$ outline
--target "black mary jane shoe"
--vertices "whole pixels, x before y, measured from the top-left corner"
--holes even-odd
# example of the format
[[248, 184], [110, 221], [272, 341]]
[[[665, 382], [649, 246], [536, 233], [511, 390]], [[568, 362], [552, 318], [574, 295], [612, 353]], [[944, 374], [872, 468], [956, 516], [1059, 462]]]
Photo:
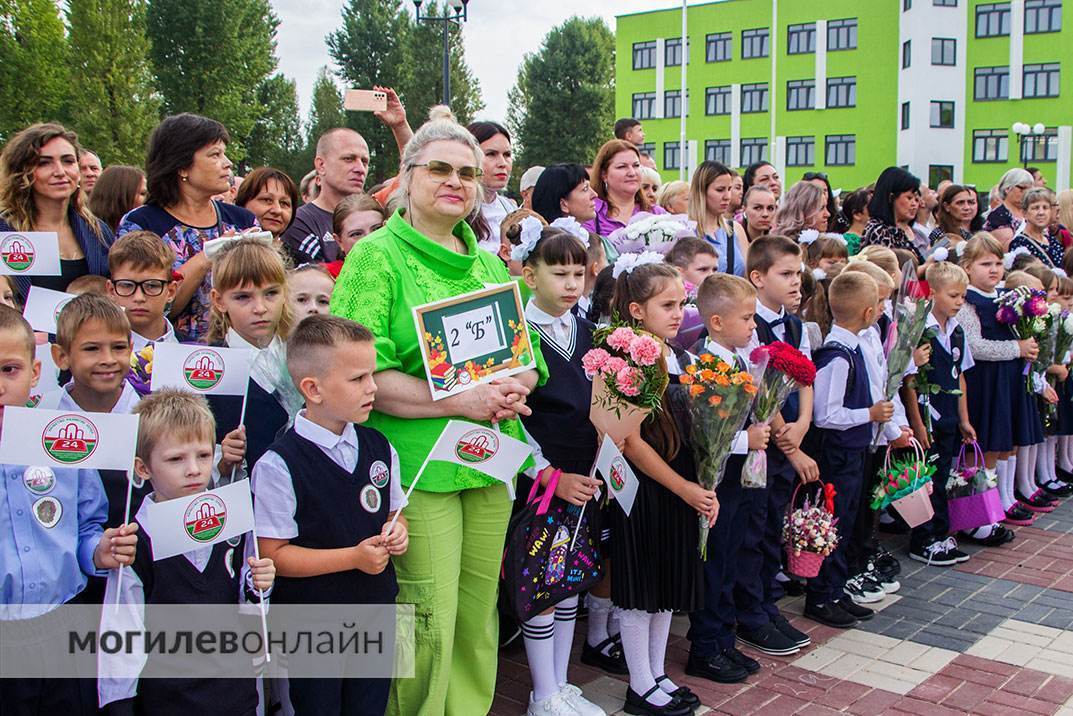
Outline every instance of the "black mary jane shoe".
[[658, 685], [655, 685], [643, 695], [639, 695], [628, 686], [624, 708], [625, 713], [637, 716], [692, 716], [692, 709], [688, 706], [684, 705], [681, 701], [674, 697], [666, 704], [662, 706], [657, 706], [647, 701], [647, 697], [660, 690]]
[[[679, 686], [675, 691], [668, 694], [673, 698], [677, 698], [681, 703], [692, 709], [698, 708], [701, 704], [699, 697], [686, 686]], [[670, 680], [665, 674], [658, 676], [655, 680], [657, 685], [664, 680]]]
[[[581, 657], [581, 662], [587, 665], [599, 668], [611, 674], [620, 675], [625, 675], [629, 673], [624, 657], [621, 645], [617, 634], [604, 640], [594, 646], [584, 642]], [[610, 645], [609, 653], [604, 653], [604, 649]]]

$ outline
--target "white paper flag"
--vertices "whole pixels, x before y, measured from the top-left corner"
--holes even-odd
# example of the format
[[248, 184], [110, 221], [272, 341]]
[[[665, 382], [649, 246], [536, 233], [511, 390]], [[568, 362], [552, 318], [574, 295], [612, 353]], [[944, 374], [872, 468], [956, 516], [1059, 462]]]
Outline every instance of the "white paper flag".
[[24, 316], [34, 330], [52, 334], [56, 334], [56, 320], [61, 310], [65, 304], [77, 296], [76, 295], [35, 286], [31, 286], [27, 298], [24, 311]]
[[0, 232], [0, 275], [18, 275], [57, 276], [61, 274], [58, 240], [58, 234], [54, 232]]
[[232, 395], [245, 395], [254, 354], [253, 350], [158, 342], [154, 346], [151, 381], [151, 390], [155, 391], [164, 387], [172, 387], [205, 394]]
[[637, 478], [611, 438], [605, 434], [596, 461], [597, 470], [603, 478], [609, 489], [611, 495], [628, 517], [632, 509], [639, 483]]
[[446, 461], [482, 472], [506, 484], [513, 494], [513, 481], [519, 469], [532, 452], [528, 444], [501, 433], [489, 427], [458, 420], [449, 420], [429, 455], [428, 460]]
[[163, 559], [204, 547], [250, 532], [255, 528], [249, 480], [242, 479], [219, 488], [187, 497], [160, 502], [146, 501], [144, 527], [151, 539], [154, 561]]
[[138, 427], [138, 416], [131, 414], [92, 413], [8, 406], [4, 408], [2, 434], [0, 438], [0, 462], [8, 464], [100, 469], [132, 470]]

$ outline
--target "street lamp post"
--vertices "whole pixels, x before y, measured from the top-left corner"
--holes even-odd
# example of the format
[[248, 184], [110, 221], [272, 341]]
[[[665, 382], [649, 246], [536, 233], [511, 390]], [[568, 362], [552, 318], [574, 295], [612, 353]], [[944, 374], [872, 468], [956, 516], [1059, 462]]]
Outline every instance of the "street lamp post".
[[1023, 164], [1023, 168], [1027, 168], [1028, 160], [1024, 153], [1022, 146], [1026, 136], [1041, 136], [1045, 134], [1046, 130], [1046, 126], [1042, 123], [1037, 123], [1031, 126], [1023, 122], [1015, 122], [1010, 129], [1017, 135], [1018, 143], [1018, 152]]
[[460, 24], [467, 20], [467, 8], [469, 0], [447, 0], [444, 16], [430, 15], [422, 15], [420, 10], [424, 0], [413, 0], [417, 21], [443, 22], [443, 104], [449, 106], [451, 97], [450, 88], [450, 58], [449, 31], [451, 23]]

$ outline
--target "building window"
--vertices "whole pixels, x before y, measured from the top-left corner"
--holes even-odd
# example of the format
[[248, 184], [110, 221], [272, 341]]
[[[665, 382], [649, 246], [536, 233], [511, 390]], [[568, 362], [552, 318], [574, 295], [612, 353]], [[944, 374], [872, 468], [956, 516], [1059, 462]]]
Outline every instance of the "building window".
[[856, 107], [856, 77], [834, 77], [827, 80], [827, 99], [826, 104], [827, 108], [833, 108]]
[[902, 43], [901, 64], [903, 69], [910, 67], [911, 61], [911, 40], [907, 40]]
[[[669, 90], [664, 92], [664, 118], [673, 118], [680, 117], [682, 112], [681, 90]], [[688, 105], [688, 90], [686, 96], [686, 104]], [[688, 106], [685, 112], [688, 117]]]
[[731, 112], [731, 86], [720, 86], [718, 87], [707, 87], [705, 97], [705, 115], [729, 115]]
[[928, 182], [928, 186], [933, 187], [938, 186], [940, 182], [949, 181], [953, 181], [953, 165], [929, 165]]
[[848, 50], [857, 48], [857, 34], [858, 22], [856, 18], [850, 18], [829, 21], [827, 27], [827, 51]]
[[942, 7], [957, 7], [957, 0], [933, 0], [933, 6]]
[[745, 84], [741, 85], [741, 113], [756, 113], [768, 111], [768, 87], [767, 83], [757, 83], [755, 84]]
[[705, 140], [705, 161], [716, 161], [728, 166], [732, 165], [731, 156], [731, 144], [729, 139], [722, 140]]
[[758, 58], [767, 57], [769, 54], [769, 28], [757, 28], [759, 29], [742, 30], [742, 59]]
[[[666, 39], [664, 44], [665, 66], [669, 67], [674, 66], [679, 66], [682, 64], [683, 48], [681, 36], [676, 38], [670, 38]], [[688, 38], [685, 45], [686, 61], [688, 65]]]
[[825, 158], [825, 164], [829, 166], [846, 166], [855, 164], [855, 135], [826, 135]]
[[798, 110], [815, 109], [815, 84], [814, 80], [794, 80], [787, 82], [787, 110], [791, 111]]
[[816, 23], [801, 24], [789, 25], [787, 29], [788, 54], [806, 54], [815, 52], [816, 28]]
[[991, 129], [989, 130], [974, 130], [973, 135], [973, 163], [1004, 163], [1008, 161], [1008, 129]]
[[632, 96], [632, 111], [631, 116], [635, 119], [641, 120], [652, 119], [655, 117], [655, 105], [656, 97], [654, 92], [649, 92], [645, 93], [634, 93]]
[[1008, 36], [1010, 32], [1011, 5], [1009, 1], [1004, 3], [983, 4], [976, 6], [975, 23], [975, 37], [980, 38], [1002, 36]]
[[910, 10], [912, 6], [912, 0], [903, 0], [903, 12], [906, 12]]
[[1024, 11], [1024, 34], [1034, 34], [1061, 31], [1061, 20], [1062, 0], [1026, 0]]
[[930, 127], [935, 128], [954, 128], [954, 102], [950, 101], [931, 101], [930, 106]]
[[656, 65], [656, 56], [655, 58], [656, 45], [655, 41], [633, 43], [633, 69], [637, 70], [654, 68]]
[[910, 126], [910, 102], [906, 101], [901, 104], [900, 113], [900, 117], [901, 121], [900, 126], [902, 130], [907, 130]]
[[638, 145], [637, 148], [639, 152], [642, 156], [647, 156], [654, 159], [656, 150], [656, 145], [653, 143], [647, 143], [642, 145]]
[[974, 70], [974, 99], [978, 101], [1008, 99], [1009, 95], [1009, 66], [999, 66], [995, 67], [979, 67]]
[[731, 58], [731, 50], [732, 34], [728, 32], [723, 33], [709, 34], [706, 38], [706, 62], [714, 62], [729, 61]]
[[1058, 149], [1057, 134], [1057, 128], [1048, 128], [1043, 135], [1026, 135], [1021, 142], [1020, 156], [1023, 163], [1036, 162], [1053, 162], [1057, 160]]
[[787, 166], [811, 166], [815, 163], [814, 158], [815, 138], [811, 136], [791, 136], [786, 138], [786, 162]]
[[680, 169], [680, 144], [676, 141], [674, 142], [665, 142], [663, 146], [663, 170]]
[[740, 159], [739, 166], [745, 167], [762, 160], [766, 160], [767, 138], [743, 138], [740, 142]]
[[948, 38], [932, 38], [931, 61], [931, 65], [948, 66], [952, 66], [956, 65], [956, 39]]
[[1023, 84], [1023, 98], [1044, 97], [1059, 97], [1059, 66], [1056, 62], [1048, 64], [1038, 64], [1024, 65]]

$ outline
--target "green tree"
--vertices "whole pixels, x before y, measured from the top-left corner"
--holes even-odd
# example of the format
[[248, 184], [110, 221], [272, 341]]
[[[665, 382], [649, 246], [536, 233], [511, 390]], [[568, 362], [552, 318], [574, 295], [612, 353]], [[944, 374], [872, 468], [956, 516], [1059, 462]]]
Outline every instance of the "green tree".
[[[424, 121], [431, 106], [442, 103], [443, 95], [443, 22], [415, 22], [410, 27], [408, 40], [405, 44], [407, 59], [405, 66], [407, 71], [404, 85], [405, 95], [399, 93], [407, 107], [412, 123], [416, 126]], [[451, 108], [460, 122], [466, 125], [485, 106], [480, 95], [479, 83], [466, 62], [461, 27], [452, 23], [449, 28]], [[422, 8], [422, 15], [442, 17], [445, 6], [433, 0]]]
[[70, 87], [67, 59], [68, 45], [58, 7], [54, 0], [0, 0], [0, 141], [5, 140], [14, 133], [34, 122], [60, 120], [65, 99]]
[[71, 83], [67, 100], [67, 113], [83, 144], [97, 153], [105, 163], [127, 163], [139, 165], [143, 163], [148, 135], [159, 120], [159, 99], [155, 94], [146, 33], [146, 5], [144, 0], [69, 0], [67, 6], [70, 46], [71, 70], [78, 81]]
[[298, 160], [298, 156], [304, 148], [295, 82], [279, 73], [263, 80], [257, 91], [257, 102], [260, 112], [249, 135], [244, 142], [248, 153], [247, 161], [248, 167], [271, 166], [290, 172]]
[[269, 0], [148, 0], [148, 32], [152, 45], [151, 54], [158, 88], [163, 98], [166, 113], [193, 112], [215, 118], [226, 126], [233, 140], [229, 153], [233, 159], [242, 160], [246, 157], [244, 142], [250, 135], [262, 110], [258, 103], [258, 91], [262, 84], [276, 69], [275, 38], [279, 20], [272, 11]]
[[520, 151], [515, 166], [525, 167], [560, 162], [586, 162], [592, 159], [600, 145], [611, 136], [614, 119], [614, 36], [602, 20], [573, 17], [548, 33], [538, 51], [524, 57], [517, 82], [510, 92], [508, 122]]

